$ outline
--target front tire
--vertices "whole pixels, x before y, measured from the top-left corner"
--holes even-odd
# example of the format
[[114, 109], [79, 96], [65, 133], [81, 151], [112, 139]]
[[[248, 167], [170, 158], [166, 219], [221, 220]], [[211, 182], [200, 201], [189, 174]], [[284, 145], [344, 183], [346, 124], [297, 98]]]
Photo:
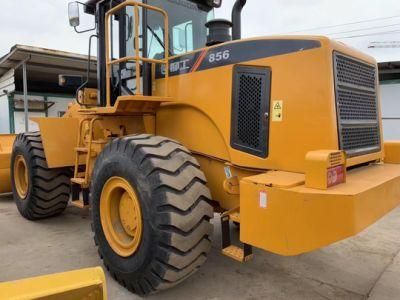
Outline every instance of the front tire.
[[144, 135], [138, 135], [117, 139], [107, 145], [96, 161], [92, 177], [91, 196], [94, 236], [100, 255], [111, 274], [120, 284], [139, 295], [146, 295], [175, 285], [192, 275], [205, 262], [211, 247], [210, 239], [213, 229], [210, 220], [213, 216], [213, 209], [208, 202], [211, 198], [204, 175], [200, 169], [198, 163], [188, 150], [176, 142], [163, 137]]
[[50, 169], [48, 168], [41, 137], [39, 132], [19, 134], [14, 142], [11, 160], [11, 176], [13, 195], [18, 209], [21, 215], [27, 219], [32, 220], [36, 220], [46, 218], [60, 214], [64, 211], [68, 204], [70, 192], [70, 178], [72, 173], [70, 168], [60, 168]]

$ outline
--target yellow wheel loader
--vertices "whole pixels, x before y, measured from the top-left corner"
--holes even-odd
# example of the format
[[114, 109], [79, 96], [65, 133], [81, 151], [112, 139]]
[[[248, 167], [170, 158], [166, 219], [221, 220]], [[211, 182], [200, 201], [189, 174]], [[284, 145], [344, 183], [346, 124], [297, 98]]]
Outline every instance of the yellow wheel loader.
[[[78, 87], [77, 98], [63, 118], [37, 118], [40, 132], [20, 134], [15, 141], [11, 161], [12, 185], [17, 208], [25, 218], [34, 220], [59, 214], [65, 209], [70, 198], [75, 206], [91, 208], [95, 243], [107, 269], [120, 284], [136, 294], [145, 295], [176, 285], [196, 272], [204, 263], [210, 250], [213, 226], [209, 223], [215, 212], [221, 213], [222, 253], [241, 262], [251, 259], [253, 247], [288, 256], [308, 252], [355, 235], [396, 207], [400, 200], [400, 142], [383, 143], [377, 67], [374, 59], [342, 44], [320, 36], [282, 36], [241, 39], [241, 12], [247, 1], [237, 0], [232, 10], [232, 21], [213, 19], [213, 11], [221, 5], [221, 0], [146, 0], [142, 1], [90, 0], [84, 4], [85, 13], [94, 15], [96, 20], [95, 33], [89, 41], [97, 40], [97, 88], [87, 85], [88, 80]], [[79, 3], [69, 4], [70, 22], [77, 32], [87, 31], [80, 27]], [[240, 244], [232, 244], [230, 234], [231, 223], [240, 224]], [[76, 76], [60, 76], [60, 83], [65, 86], [76, 85]]]

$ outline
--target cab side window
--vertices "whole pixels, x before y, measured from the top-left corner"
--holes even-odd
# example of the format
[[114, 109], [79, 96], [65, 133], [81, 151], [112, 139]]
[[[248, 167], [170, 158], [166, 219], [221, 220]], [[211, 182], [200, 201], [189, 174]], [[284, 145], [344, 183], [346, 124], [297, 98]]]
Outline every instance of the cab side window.
[[183, 53], [189, 52], [194, 50], [193, 43], [193, 25], [192, 21], [190, 21], [177, 25], [175, 25], [172, 29], [172, 35], [173, 47], [174, 55], [185, 54]]

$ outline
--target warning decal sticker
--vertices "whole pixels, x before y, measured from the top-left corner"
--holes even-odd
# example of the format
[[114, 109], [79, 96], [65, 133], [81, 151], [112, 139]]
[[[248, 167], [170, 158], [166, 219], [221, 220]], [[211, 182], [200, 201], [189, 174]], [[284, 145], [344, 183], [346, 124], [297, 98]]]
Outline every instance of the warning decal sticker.
[[275, 122], [281, 122], [283, 119], [283, 101], [279, 100], [277, 101], [273, 101], [272, 112], [272, 121]]

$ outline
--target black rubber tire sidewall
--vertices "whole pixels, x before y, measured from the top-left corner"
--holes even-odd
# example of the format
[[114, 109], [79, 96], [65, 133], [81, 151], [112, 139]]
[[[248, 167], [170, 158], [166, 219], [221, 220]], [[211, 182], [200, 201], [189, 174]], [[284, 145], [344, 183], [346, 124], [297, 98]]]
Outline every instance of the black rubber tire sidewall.
[[28, 190], [27, 194], [25, 198], [21, 198], [18, 193], [15, 186], [15, 181], [11, 179], [12, 183], [13, 197], [14, 197], [17, 207], [20, 213], [25, 217], [30, 218], [25, 214], [29, 208], [30, 202], [29, 200], [32, 194], [33, 185], [32, 184], [32, 179], [34, 175], [33, 173], [32, 162], [31, 163], [32, 158], [32, 154], [30, 153], [28, 148], [21, 138], [17, 138], [14, 143], [14, 146], [11, 158], [11, 178], [14, 178], [14, 170], [15, 160], [18, 155], [22, 155], [25, 161], [28, 171]]
[[[98, 199], [98, 201], [93, 201], [93, 219], [94, 229], [105, 265], [111, 265], [113, 269], [117, 269], [120, 274], [126, 273], [130, 278], [126, 280], [132, 280], [132, 274], [140, 274], [145, 271], [146, 266], [152, 261], [153, 253], [152, 245], [154, 245], [155, 233], [150, 220], [154, 220], [150, 189], [147, 182], [139, 168], [131, 158], [126, 155], [121, 155], [121, 152], [116, 152], [107, 157], [107, 159], [102, 160], [94, 178], [91, 193], [91, 199]], [[100, 200], [102, 189], [107, 180], [115, 176], [121, 177], [128, 181], [135, 190], [139, 199], [142, 217], [142, 235], [140, 243], [135, 253], [129, 257], [124, 258], [118, 255], [109, 245], [104, 234], [101, 224], [100, 209]]]

